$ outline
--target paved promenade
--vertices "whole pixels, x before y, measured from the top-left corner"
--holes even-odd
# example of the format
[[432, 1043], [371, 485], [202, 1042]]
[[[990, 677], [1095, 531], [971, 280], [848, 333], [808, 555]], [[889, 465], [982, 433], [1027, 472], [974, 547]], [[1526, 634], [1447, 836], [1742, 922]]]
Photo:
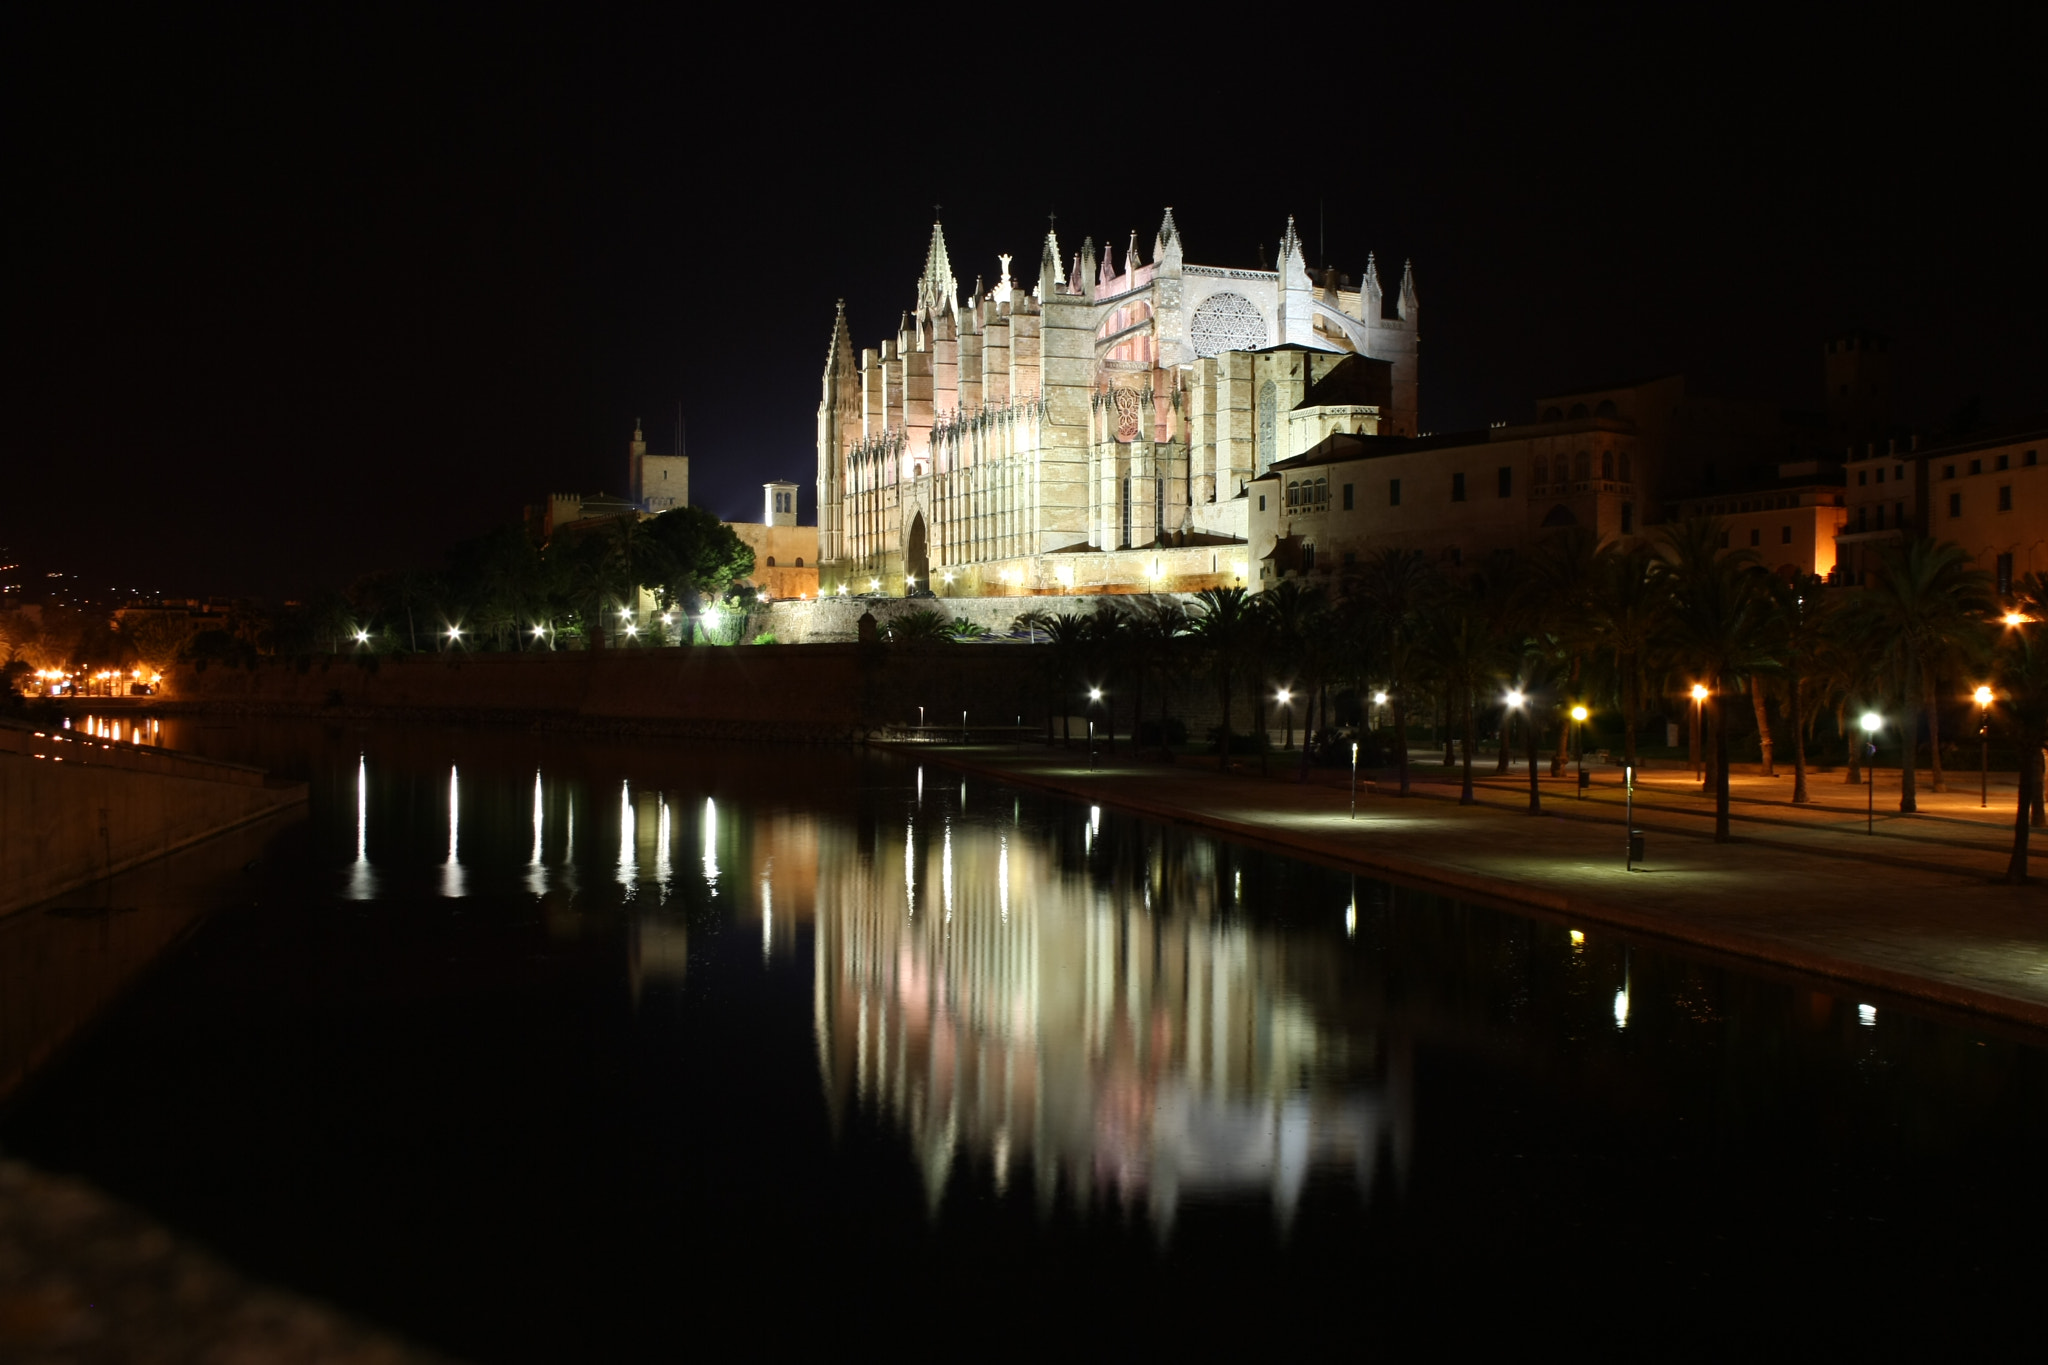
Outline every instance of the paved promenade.
[[1619, 767], [1592, 768], [1593, 785], [1582, 800], [1574, 772], [1555, 780], [1540, 763], [1543, 815], [1529, 816], [1526, 767], [1495, 777], [1493, 757], [1476, 767], [1478, 805], [1457, 806], [1458, 772], [1418, 753], [1410, 798], [1361, 778], [1357, 819], [1348, 818], [1348, 774], [1319, 769], [1298, 785], [1294, 755], [1273, 754], [1270, 776], [1260, 777], [1256, 760], [1225, 776], [1210, 758], [1174, 763], [1104, 755], [1092, 771], [1085, 750], [1024, 746], [906, 746], [925, 759], [1170, 821], [1195, 824], [1272, 848], [1493, 903], [1532, 908], [1586, 927], [1602, 924], [1851, 982], [1883, 993], [2048, 1028], [2048, 830], [2035, 831], [2042, 885], [2002, 886], [2011, 841], [2015, 792], [2011, 775], [1992, 779], [1989, 809], [1979, 809], [1978, 773], [1952, 773], [1947, 793], [1935, 794], [1922, 771], [1918, 815], [1899, 815], [1897, 770], [1877, 772], [1874, 832], [1866, 832], [1866, 788], [1848, 786], [1841, 771], [1809, 773], [1810, 805], [1794, 806], [1789, 768], [1776, 778], [1731, 772], [1733, 844], [1714, 844], [1712, 802], [1683, 766], [1639, 773], [1634, 823], [1647, 832], [1647, 860], [1627, 871], [1624, 796]]

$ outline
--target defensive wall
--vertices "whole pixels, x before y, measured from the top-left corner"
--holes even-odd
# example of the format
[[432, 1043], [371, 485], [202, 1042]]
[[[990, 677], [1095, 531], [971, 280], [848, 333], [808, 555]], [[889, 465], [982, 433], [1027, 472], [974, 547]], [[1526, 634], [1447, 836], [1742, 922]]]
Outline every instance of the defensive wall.
[[[1055, 594], [1020, 594], [1002, 596], [975, 596], [889, 597], [831, 596], [809, 601], [778, 600], [750, 612], [747, 630], [773, 633], [778, 642], [792, 645], [857, 641], [860, 615], [871, 610], [881, 626], [894, 617], [920, 611], [932, 611], [950, 622], [963, 618], [991, 633], [1010, 633], [1019, 614], [1035, 611], [1051, 614], [1090, 614], [1102, 603], [1126, 609], [1142, 599], [1134, 594]], [[1189, 607], [1193, 597], [1182, 594], [1160, 593], [1158, 599], [1176, 598]]]
[[272, 781], [262, 770], [10, 723], [0, 726], [0, 914], [31, 905], [307, 800], [306, 784]]
[[[256, 715], [313, 715], [495, 724], [682, 737], [844, 743], [918, 724], [920, 706], [929, 725], [958, 726], [963, 711], [976, 731], [1020, 725], [1042, 732], [1049, 711], [1064, 711], [1078, 699], [1049, 693], [1050, 647], [1015, 643], [938, 643], [919, 645], [853, 643], [611, 648], [593, 651], [267, 657], [239, 665], [180, 663], [166, 677], [166, 691], [149, 709]], [[1215, 724], [1216, 694], [1204, 676], [1177, 679], [1164, 702], [1196, 736]], [[1134, 697], [1126, 693], [1113, 697], [1115, 732], [1129, 731]], [[1146, 719], [1157, 718], [1162, 700], [1154, 683], [1143, 698]], [[1240, 732], [1251, 727], [1240, 695], [1232, 718]]]

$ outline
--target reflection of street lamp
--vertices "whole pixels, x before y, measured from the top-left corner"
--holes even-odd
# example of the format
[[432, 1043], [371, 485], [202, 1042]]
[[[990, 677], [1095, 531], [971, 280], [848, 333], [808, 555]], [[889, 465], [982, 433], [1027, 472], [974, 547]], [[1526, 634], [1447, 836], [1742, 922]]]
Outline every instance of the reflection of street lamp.
[[1291, 690], [1283, 687], [1276, 692], [1276, 700], [1283, 709], [1286, 716], [1283, 749], [1292, 749], [1292, 739]]
[[1589, 714], [1588, 710], [1583, 704], [1572, 706], [1570, 714], [1578, 729], [1577, 739], [1578, 743], [1578, 776], [1579, 798], [1583, 799], [1588, 783], [1584, 765], [1584, 726]]
[[1866, 772], [1867, 798], [1867, 834], [1874, 834], [1874, 765], [1875, 747], [1874, 738], [1882, 724], [1882, 718], [1876, 712], [1866, 712], [1861, 718], [1861, 725], [1867, 736]]
[[1696, 683], [1691, 687], [1690, 695], [1694, 705], [1691, 719], [1690, 742], [1690, 756], [1695, 778], [1703, 780], [1701, 732], [1703, 705], [1710, 692], [1703, 684]]
[[1980, 708], [1980, 808], [1988, 808], [1988, 708], [1994, 699], [1992, 689], [1987, 686], [1979, 686], [1974, 693], [1974, 699]]

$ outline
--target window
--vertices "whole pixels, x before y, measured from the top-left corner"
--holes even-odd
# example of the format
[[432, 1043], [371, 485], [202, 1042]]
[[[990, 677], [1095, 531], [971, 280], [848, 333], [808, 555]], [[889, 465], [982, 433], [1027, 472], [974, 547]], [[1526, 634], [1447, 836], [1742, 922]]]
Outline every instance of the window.
[[2011, 485], [2000, 485], [1998, 491], [1997, 510], [2002, 512], [2012, 510], [2012, 490]]
[[1615, 456], [1613, 450], [1601, 451], [1600, 461], [1601, 465], [1601, 479], [1611, 481], [1615, 478]]
[[1885, 471], [1880, 467], [1875, 470], [1875, 483], [1882, 485], [1885, 481]]
[[1259, 495], [1258, 508], [1262, 512], [1266, 510], [1266, 495]]
[[1717, 547], [1725, 549], [1729, 547], [1729, 533], [1725, 530], [1719, 533], [1717, 541]]
[[1875, 529], [1881, 531], [1885, 529], [1885, 510], [1883, 504], [1875, 504]]
[[1633, 533], [1633, 502], [1624, 502], [1621, 506], [1621, 534], [1626, 535]]
[[1905, 474], [1905, 467], [1902, 465], [1896, 465], [1894, 471], [1894, 477], [1895, 481], [1903, 481]]
[[1947, 480], [1953, 480], [1956, 476], [1956, 465], [1952, 464], [1945, 464], [1942, 468], [1942, 479]]
[[1548, 483], [1548, 462], [1547, 457], [1539, 456], [1534, 459], [1533, 470], [1533, 482], [1540, 488]]
[[1792, 527], [1788, 524], [1781, 527], [1781, 544], [1788, 545], [1792, 543]]
[[1857, 476], [1857, 481], [1859, 486], [1866, 486], [1868, 482], [1868, 471], [1859, 470]]
[[1960, 516], [1961, 508], [1961, 498], [1959, 493], [1951, 493], [1948, 498], [1948, 515], [1952, 518]]
[[1629, 452], [1623, 451], [1620, 456], [1620, 480], [1625, 483], [1632, 483], [1632, 458]]
[[1288, 510], [1293, 511], [1299, 504], [1299, 481], [1291, 481], [1286, 484], [1285, 495], [1285, 504]]
[[1868, 531], [1868, 525], [1867, 508], [1858, 507], [1856, 517], [1856, 532], [1861, 533]]
[[1311, 570], [1315, 567], [1316, 548], [1312, 542], [1305, 542], [1302, 547], [1301, 567], [1304, 572]]
[[1462, 471], [1452, 474], [1451, 500], [1455, 502], [1461, 502], [1465, 500], [1466, 493], [1465, 482], [1465, 476]]
[[804, 568], [804, 563], [803, 558], [800, 556], [794, 560], [794, 567], [799, 568]]
[[1579, 451], [1574, 458], [1574, 477], [1576, 481], [1585, 482], [1591, 478], [1591, 462], [1590, 451]]
[[776, 567], [776, 559], [772, 556], [767, 556], [765, 562], [765, 567]]
[[1314, 504], [1318, 507], [1323, 507], [1327, 505], [1328, 497], [1328, 486], [1326, 477], [1318, 477], [1314, 482]]
[[2001, 454], [1995, 458], [1995, 470], [2002, 472], [2008, 470], [2010, 466], [2009, 455]]
[[2012, 588], [2013, 568], [2013, 554], [2003, 553], [1996, 556], [1995, 566], [1996, 592], [2002, 596], [2009, 596]]
[[1981, 459], [1971, 460], [1968, 472], [1973, 475], [1981, 474], [1982, 470], [1982, 463]]
[[1752, 548], [1760, 547], [1761, 543], [1761, 533], [1760, 528], [1751, 528], [1749, 535], [1749, 543]]
[[1342, 486], [1342, 507], [1346, 512], [1354, 509], [1354, 485], [1347, 483]]
[[1905, 529], [1907, 520], [1905, 503], [1901, 502], [1894, 505], [1895, 518], [1893, 523], [1900, 529]]
[[1397, 478], [1389, 479], [1389, 506], [1401, 506], [1401, 480]]
[[2034, 467], [2037, 463], [2037, 450], [2030, 449], [2023, 453], [2022, 461], [2022, 465], [2028, 467]]
[[1510, 497], [1512, 493], [1512, 468], [1507, 466], [1501, 466], [1497, 472], [1498, 496], [1502, 498]]

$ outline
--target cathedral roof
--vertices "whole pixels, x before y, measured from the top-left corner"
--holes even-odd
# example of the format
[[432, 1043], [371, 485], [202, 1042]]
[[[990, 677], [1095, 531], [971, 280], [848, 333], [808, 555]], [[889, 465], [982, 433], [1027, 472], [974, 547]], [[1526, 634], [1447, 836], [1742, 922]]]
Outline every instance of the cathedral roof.
[[1354, 353], [1340, 361], [1310, 387], [1301, 402], [1296, 405], [1295, 411], [1324, 406], [1378, 406], [1384, 409], [1392, 405], [1392, 362]]
[[1414, 437], [1365, 435], [1336, 432], [1299, 455], [1274, 462], [1260, 479], [1269, 479], [1278, 474], [1311, 467], [1430, 450], [1487, 445], [1490, 433], [1484, 429]]

